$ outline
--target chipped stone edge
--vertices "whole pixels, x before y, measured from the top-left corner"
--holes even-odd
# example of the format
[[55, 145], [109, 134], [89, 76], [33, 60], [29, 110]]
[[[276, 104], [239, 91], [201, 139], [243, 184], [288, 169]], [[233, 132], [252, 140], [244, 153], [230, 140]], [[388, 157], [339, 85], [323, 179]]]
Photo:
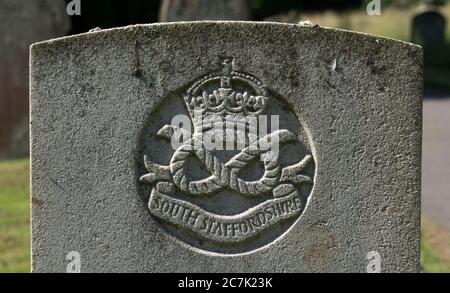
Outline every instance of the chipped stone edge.
[[53, 45], [65, 41], [96, 35], [101, 35], [117, 31], [124, 31], [128, 30], [132, 32], [137, 29], [146, 28], [173, 27], [187, 27], [193, 25], [197, 26], [217, 24], [232, 25], [245, 25], [247, 26], [252, 25], [256, 28], [260, 26], [274, 26], [290, 28], [299, 28], [313, 30], [322, 30], [324, 31], [358, 35], [374, 40], [378, 42], [381, 40], [405, 46], [423, 50], [422, 46], [413, 43], [382, 36], [372, 35], [367, 33], [335, 28], [322, 26], [315, 24], [303, 22], [297, 23], [283, 23], [271, 21], [270, 22], [260, 21], [182, 21], [180, 22], [170, 22], [146, 24], [140, 24], [104, 29], [96, 28], [84, 33], [57, 38], [47, 40], [35, 43], [30, 46], [30, 50], [37, 46], [46, 45]]

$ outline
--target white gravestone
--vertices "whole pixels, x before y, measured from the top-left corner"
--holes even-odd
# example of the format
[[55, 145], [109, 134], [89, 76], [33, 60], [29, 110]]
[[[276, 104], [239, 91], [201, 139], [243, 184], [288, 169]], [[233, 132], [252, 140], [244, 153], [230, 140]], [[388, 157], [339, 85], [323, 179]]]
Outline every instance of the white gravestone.
[[419, 46], [367, 35], [306, 25], [230, 22], [204, 22], [143, 25], [101, 31], [35, 44], [31, 54], [31, 104], [33, 272], [417, 272], [419, 268], [420, 187], [422, 100], [422, 51]]

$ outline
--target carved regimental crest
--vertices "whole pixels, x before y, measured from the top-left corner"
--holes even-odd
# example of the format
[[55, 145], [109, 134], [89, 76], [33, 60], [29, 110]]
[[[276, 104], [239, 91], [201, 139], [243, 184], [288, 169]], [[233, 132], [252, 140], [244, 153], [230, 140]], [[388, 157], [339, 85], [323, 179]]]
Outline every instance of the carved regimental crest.
[[[222, 253], [238, 253], [250, 251], [270, 243], [287, 231], [304, 210], [313, 185], [315, 165], [309, 140], [305, 130], [300, 124], [296, 115], [282, 98], [271, 91], [257, 78], [250, 74], [234, 70], [232, 58], [224, 58], [220, 70], [208, 74], [195, 81], [166, 102], [167, 106], [160, 108], [157, 113], [162, 116], [166, 112], [175, 117], [177, 107], [174, 99], [181, 101], [190, 123], [173, 123], [173, 119], [160, 129], [144, 131], [144, 136], [153, 135], [148, 143], [143, 160], [147, 172], [139, 180], [149, 187], [150, 196], [148, 206], [152, 215], [157, 218], [167, 231], [187, 243], [200, 249]], [[154, 146], [162, 141], [166, 142], [165, 148], [170, 148], [170, 158], [163, 163], [154, 162], [164, 156], [159, 154], [164, 146]]]

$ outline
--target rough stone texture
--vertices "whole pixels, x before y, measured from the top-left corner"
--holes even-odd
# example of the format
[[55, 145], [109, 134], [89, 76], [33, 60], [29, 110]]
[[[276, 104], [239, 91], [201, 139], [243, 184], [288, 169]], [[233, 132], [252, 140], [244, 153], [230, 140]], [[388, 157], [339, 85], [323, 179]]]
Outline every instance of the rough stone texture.
[[0, 0], [0, 127], [0, 154], [13, 152], [17, 155], [25, 155], [28, 151], [28, 134], [27, 130], [28, 126], [28, 75], [29, 47], [32, 43], [51, 38], [62, 36], [69, 30], [70, 24], [69, 16], [65, 13], [65, 4], [63, 0], [44, 0], [40, 1], [18, 0]]
[[159, 18], [161, 22], [180, 21], [209, 20], [250, 20], [250, 8], [247, 0], [217, 0], [213, 1], [207, 0], [164, 0], [161, 5], [160, 14]]
[[[382, 272], [418, 272], [419, 266], [420, 186], [422, 106], [422, 49], [415, 45], [357, 33], [309, 26], [267, 23], [219, 22], [144, 25], [101, 31], [35, 44], [31, 52], [32, 238], [33, 272], [64, 272], [67, 266], [66, 255], [71, 251], [80, 252], [82, 272], [366, 272], [369, 251], [377, 251], [382, 257]], [[314, 165], [305, 173], [314, 180], [306, 206], [287, 226], [273, 226], [251, 241], [221, 246], [185, 233], [184, 227], [170, 225], [148, 208], [150, 188], [157, 188], [140, 181], [153, 182], [143, 166], [143, 154], [159, 164], [167, 164], [169, 146], [157, 147], [160, 140], [170, 129], [157, 133], [173, 116], [183, 110], [183, 95], [191, 84], [204, 75], [222, 68], [220, 60], [224, 55], [233, 58], [233, 70], [257, 76], [268, 89], [267, 94], [278, 102], [270, 106], [270, 111], [284, 111], [280, 123], [296, 133], [304, 148], [285, 150], [287, 166], [299, 161], [293, 155], [312, 154]], [[212, 212], [227, 214], [238, 207], [231, 190], [227, 196], [217, 195], [217, 203], [198, 200], [198, 204]], [[173, 192], [173, 185], [165, 183], [157, 186], [163, 193]], [[272, 193], [277, 195], [292, 191], [292, 187], [284, 186]], [[170, 176], [163, 167], [155, 176]], [[303, 195], [309, 192], [298, 189]]]

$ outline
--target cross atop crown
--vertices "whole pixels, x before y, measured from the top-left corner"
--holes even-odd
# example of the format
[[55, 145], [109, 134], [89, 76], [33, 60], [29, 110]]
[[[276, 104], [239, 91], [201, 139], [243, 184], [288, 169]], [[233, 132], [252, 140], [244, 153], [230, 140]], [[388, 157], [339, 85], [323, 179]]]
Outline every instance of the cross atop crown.
[[221, 62], [222, 68], [201, 78], [192, 84], [184, 98], [189, 113], [195, 125], [210, 123], [222, 122], [233, 117], [237, 117], [258, 116], [265, 110], [268, 100], [266, 88], [260, 80], [253, 76], [233, 69], [233, 58], [229, 57], [224, 57]]

